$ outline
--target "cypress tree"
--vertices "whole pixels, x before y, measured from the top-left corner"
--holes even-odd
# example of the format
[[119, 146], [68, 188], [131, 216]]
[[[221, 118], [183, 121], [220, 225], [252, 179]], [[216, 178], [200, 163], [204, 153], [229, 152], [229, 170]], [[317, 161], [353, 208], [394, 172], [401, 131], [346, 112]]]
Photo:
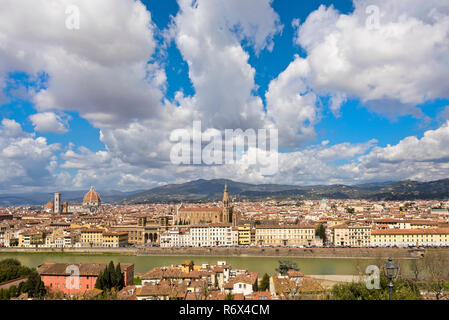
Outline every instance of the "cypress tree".
[[123, 275], [121, 271], [121, 267], [119, 262], [116, 267], [115, 273], [117, 281], [117, 285], [116, 286], [117, 290], [121, 290], [124, 286], [124, 279]]
[[104, 276], [103, 271], [101, 271], [100, 274], [99, 274], [95, 284], [95, 288], [102, 290], [104, 290], [103, 280]]
[[112, 261], [110, 261], [109, 265], [107, 269], [108, 269], [108, 283], [107, 288], [110, 289], [117, 286], [116, 285], [117, 280], [116, 278], [114, 265]]

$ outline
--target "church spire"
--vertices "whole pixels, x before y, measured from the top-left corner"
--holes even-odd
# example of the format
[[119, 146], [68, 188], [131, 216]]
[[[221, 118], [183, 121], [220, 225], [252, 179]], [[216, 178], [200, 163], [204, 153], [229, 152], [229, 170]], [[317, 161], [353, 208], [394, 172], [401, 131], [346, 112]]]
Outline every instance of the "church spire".
[[224, 207], [228, 205], [229, 203], [229, 197], [227, 188], [227, 184], [225, 184], [225, 187], [223, 197], [223, 205]]

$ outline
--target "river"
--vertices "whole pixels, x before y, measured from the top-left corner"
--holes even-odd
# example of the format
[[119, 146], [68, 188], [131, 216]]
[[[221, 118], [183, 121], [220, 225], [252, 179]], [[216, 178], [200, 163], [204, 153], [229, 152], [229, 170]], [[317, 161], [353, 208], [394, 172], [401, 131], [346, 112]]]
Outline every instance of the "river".
[[[20, 261], [23, 265], [34, 268], [45, 262], [84, 263], [108, 263], [112, 260], [115, 263], [133, 263], [135, 266], [135, 273], [145, 273], [154, 267], [165, 266], [169, 266], [173, 264], [179, 264], [186, 259], [193, 260], [195, 264], [207, 263], [214, 264], [223, 260], [232, 266], [233, 269], [247, 269], [250, 271], [255, 271], [261, 274], [267, 273], [274, 274], [279, 260], [288, 260], [296, 262], [301, 271], [305, 274], [322, 275], [351, 275], [358, 274], [358, 270], [364, 270], [369, 264], [373, 264], [375, 260], [359, 259], [335, 258], [297, 258], [251, 257], [226, 257], [184, 256], [141, 256], [114, 254], [89, 254], [57, 253], [0, 253], [0, 260], [10, 258], [14, 258]], [[408, 261], [402, 259], [401, 264], [407, 269]]]

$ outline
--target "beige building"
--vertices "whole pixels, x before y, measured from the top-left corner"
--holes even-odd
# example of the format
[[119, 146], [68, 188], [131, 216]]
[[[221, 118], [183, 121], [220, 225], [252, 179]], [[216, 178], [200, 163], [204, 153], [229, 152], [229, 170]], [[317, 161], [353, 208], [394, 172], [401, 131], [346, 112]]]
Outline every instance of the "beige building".
[[18, 247], [35, 247], [44, 245], [45, 241], [45, 236], [42, 232], [32, 231], [29, 231], [19, 234], [18, 245]]
[[304, 225], [280, 225], [274, 226], [264, 225], [260, 225], [256, 227], [256, 244], [259, 245], [282, 246], [310, 246], [314, 244], [315, 236], [315, 230], [314, 226]]
[[354, 247], [370, 247], [371, 233], [371, 228], [370, 226], [360, 225], [353, 225], [348, 227], [349, 233], [349, 246]]
[[391, 247], [395, 246], [399, 247], [418, 246], [449, 246], [449, 228], [434, 228], [430, 229], [397, 229], [375, 230], [371, 232], [371, 246], [387, 247]]
[[344, 225], [340, 225], [334, 226], [330, 228], [331, 232], [331, 241], [334, 245], [335, 246], [349, 246], [350, 244], [349, 229], [347, 225], [343, 224]]

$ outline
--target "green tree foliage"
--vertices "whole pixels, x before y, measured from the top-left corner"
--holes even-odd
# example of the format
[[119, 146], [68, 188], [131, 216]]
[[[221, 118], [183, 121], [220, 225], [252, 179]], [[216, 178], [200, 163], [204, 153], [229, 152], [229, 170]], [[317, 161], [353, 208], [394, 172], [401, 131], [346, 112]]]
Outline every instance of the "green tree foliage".
[[32, 273], [33, 269], [23, 266], [21, 264], [18, 260], [14, 259], [5, 259], [0, 261], [0, 283], [3, 282], [16, 279], [25, 276], [27, 276]]
[[320, 237], [323, 241], [323, 243], [326, 243], [326, 235], [325, 228], [323, 224], [319, 224], [321, 225], [316, 229], [316, 235]]
[[105, 291], [110, 291], [115, 288], [115, 292], [121, 290], [124, 286], [124, 277], [121, 271], [120, 264], [119, 262], [116, 268], [112, 261], [111, 261], [104, 271], [100, 273], [95, 284], [95, 288]]
[[234, 296], [230, 293], [228, 293], [225, 298], [225, 300], [234, 300]]
[[27, 293], [29, 297], [34, 298], [41, 299], [45, 297], [46, 291], [45, 286], [41, 279], [40, 275], [36, 272], [38, 271], [33, 271], [28, 277], [27, 281], [20, 284], [19, 287], [19, 292], [22, 293]]
[[0, 292], [0, 300], [10, 300], [10, 299], [18, 296], [19, 294], [18, 288], [16, 286], [12, 286], [8, 289], [1, 289]]
[[122, 274], [121, 269], [120, 263], [118, 263], [115, 270], [115, 278], [116, 280], [115, 287], [122, 289], [125, 285], [124, 282], [124, 278]]
[[16, 297], [23, 293], [27, 293], [29, 297], [34, 298], [40, 299], [44, 297], [46, 293], [45, 286], [36, 270], [21, 265], [19, 261], [15, 259], [5, 259], [0, 261], [0, 282], [10, 281], [16, 279], [23, 277], [28, 277], [27, 281], [20, 283], [18, 287], [13, 286], [7, 290], [0, 290], [0, 300], [8, 300], [12, 298]]
[[287, 275], [287, 274], [289, 270], [299, 271], [300, 270], [295, 262], [294, 262], [287, 260], [280, 260], [279, 262], [279, 266], [280, 267], [276, 268], [276, 272], [283, 276]]
[[[331, 294], [330, 299], [335, 300], [389, 300], [389, 290], [388, 286], [389, 280], [382, 272], [380, 278], [380, 289], [368, 289], [365, 282], [356, 282], [344, 284], [338, 284], [333, 287]], [[393, 294], [393, 300], [421, 300], [422, 298], [418, 287], [415, 282], [403, 278], [399, 278], [394, 281]]]
[[259, 287], [260, 291], [267, 291], [269, 289], [270, 283], [270, 278], [268, 274], [266, 273], [265, 273], [262, 279]]

